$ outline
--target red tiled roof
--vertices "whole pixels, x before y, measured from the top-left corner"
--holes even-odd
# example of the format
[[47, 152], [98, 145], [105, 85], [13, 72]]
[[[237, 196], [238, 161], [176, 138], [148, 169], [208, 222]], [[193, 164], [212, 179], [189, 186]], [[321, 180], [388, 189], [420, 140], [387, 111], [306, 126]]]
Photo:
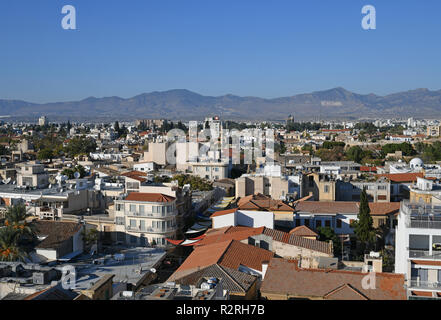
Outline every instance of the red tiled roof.
[[384, 177], [388, 179], [393, 182], [411, 182], [416, 181], [418, 177], [424, 178], [422, 177], [424, 177], [423, 173], [397, 173], [393, 174], [380, 174], [376, 176], [380, 177]]
[[289, 234], [293, 234], [297, 236], [304, 237], [317, 237], [318, 235], [318, 234], [306, 226], [302, 225], [292, 229], [292, 230], [289, 231]]
[[[339, 201], [328, 202], [314, 201], [307, 201], [303, 202], [299, 202], [295, 207], [296, 212], [321, 213], [328, 214], [347, 213], [347, 214], [354, 213], [358, 213], [359, 209], [359, 202]], [[378, 202], [376, 203], [370, 202], [369, 205], [371, 211], [371, 215], [385, 215], [395, 213], [399, 211], [400, 206], [400, 202]]]
[[437, 266], [441, 266], [441, 261], [425, 260], [411, 260], [412, 263], [419, 265], [424, 265]]
[[360, 169], [360, 171], [365, 172], [377, 172], [377, 167], [373, 166], [375, 167], [369, 166], [361, 166]]
[[412, 291], [412, 295], [417, 296], [428, 297], [432, 297], [432, 292], [428, 291]]
[[195, 246], [204, 246], [216, 243], [233, 240], [241, 241], [253, 236], [263, 234], [270, 237], [274, 240], [295, 246], [305, 248], [310, 250], [317, 251], [328, 254], [333, 254], [332, 246], [328, 242], [305, 238], [294, 234], [291, 234], [281, 231], [264, 227], [256, 228], [246, 227], [240, 226], [242, 227], [227, 227], [208, 230], [205, 238], [198, 242]]
[[126, 201], [130, 201], [151, 202], [172, 202], [176, 199], [175, 198], [170, 196], [159, 193], [146, 193], [132, 192], [125, 198]]
[[224, 210], [220, 211], [218, 211], [214, 213], [210, 216], [211, 218], [214, 217], [220, 216], [233, 213], [237, 211], [238, 210], [237, 208], [233, 208], [233, 209]]
[[254, 194], [256, 195], [251, 195], [244, 197], [239, 200], [237, 204], [239, 209], [244, 210], [249, 210], [270, 211], [295, 211], [292, 207], [285, 203], [281, 200], [275, 200], [269, 197], [265, 196], [261, 194]]
[[295, 264], [279, 258], [273, 258], [270, 262], [261, 287], [262, 294], [271, 294], [288, 295], [296, 297], [309, 297], [333, 299], [347, 299], [351, 300], [358, 299], [381, 300], [406, 300], [406, 295], [404, 275], [400, 274], [386, 273], [375, 273], [375, 289], [363, 289], [363, 278], [368, 274], [359, 272], [336, 270], [314, 269], [301, 269]]
[[123, 176], [143, 182], [147, 180], [146, 175], [144, 172], [136, 171], [131, 171], [129, 172], [123, 173], [122, 176]]
[[246, 227], [226, 227], [228, 228], [212, 229], [210, 230], [219, 230], [219, 232], [215, 232], [209, 233], [210, 229], [206, 234], [206, 237], [202, 240], [197, 243], [196, 246], [201, 246], [226, 241], [235, 240], [239, 241], [247, 239], [252, 236], [262, 234], [265, 227], [256, 228]]
[[195, 247], [193, 251], [169, 279], [169, 281], [173, 281], [173, 279], [179, 278], [185, 275], [214, 264], [218, 264], [222, 266], [237, 270], [241, 264], [242, 265], [257, 270], [262, 271], [262, 261], [269, 261], [274, 255], [273, 253], [267, 250], [233, 240], [229, 240]]

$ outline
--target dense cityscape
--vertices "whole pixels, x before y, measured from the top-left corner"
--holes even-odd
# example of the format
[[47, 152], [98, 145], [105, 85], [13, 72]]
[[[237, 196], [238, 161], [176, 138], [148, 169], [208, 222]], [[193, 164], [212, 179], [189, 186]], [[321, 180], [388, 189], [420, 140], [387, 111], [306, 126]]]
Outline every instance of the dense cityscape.
[[[368, 122], [298, 122], [290, 114], [284, 122], [238, 122], [211, 116], [202, 121], [183, 122], [163, 119], [140, 119], [131, 123], [55, 123], [43, 115], [34, 123], [2, 122], [0, 129], [1, 152], [0, 221], [0, 299], [5, 300], [147, 300], [314, 299], [377, 300], [438, 299], [441, 294], [439, 265], [441, 253], [441, 162], [440, 122], [436, 120], [403, 119], [375, 120]], [[263, 133], [274, 135], [259, 140]], [[228, 133], [237, 131], [238, 140]]]

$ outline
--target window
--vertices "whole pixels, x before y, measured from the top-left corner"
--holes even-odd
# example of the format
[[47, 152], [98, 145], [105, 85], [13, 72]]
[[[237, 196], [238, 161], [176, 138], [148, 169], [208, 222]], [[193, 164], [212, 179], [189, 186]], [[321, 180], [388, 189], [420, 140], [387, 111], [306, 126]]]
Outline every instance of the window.
[[386, 186], [378, 186], [378, 190], [386, 190]]
[[219, 170], [219, 168], [217, 166], [214, 170], [216, 171], [214, 172], [218, 172]]
[[116, 217], [116, 224], [119, 225], [123, 225], [125, 224], [124, 221], [125, 223], [124, 219], [125, 221], [124, 217]]
[[206, 172], [210, 171], [210, 168], [208, 167], [206, 167]]
[[331, 225], [331, 221], [329, 220], [325, 220], [325, 227], [330, 227]]
[[378, 200], [387, 200], [387, 196], [385, 195], [378, 195]]
[[316, 220], [316, 228], [323, 226], [322, 225], [322, 221], [320, 220]]
[[140, 214], [144, 214], [144, 205], [139, 205], [139, 212]]
[[304, 225], [308, 227], [310, 226], [310, 220], [308, 219], [304, 219]]
[[117, 204], [116, 207], [117, 211], [124, 211], [124, 204]]
[[130, 204], [129, 211], [132, 212], [136, 212], [136, 205]]
[[330, 189], [328, 185], [325, 185], [324, 188], [324, 193], [329, 193], [329, 191]]
[[136, 220], [134, 219], [130, 219], [130, 227], [132, 228], [136, 228]]
[[137, 182], [127, 182], [126, 184], [126, 188], [129, 189], [139, 189], [139, 183]]
[[145, 232], [146, 228], [145, 220], [140, 220], [140, 228], [143, 232], [144, 230]]

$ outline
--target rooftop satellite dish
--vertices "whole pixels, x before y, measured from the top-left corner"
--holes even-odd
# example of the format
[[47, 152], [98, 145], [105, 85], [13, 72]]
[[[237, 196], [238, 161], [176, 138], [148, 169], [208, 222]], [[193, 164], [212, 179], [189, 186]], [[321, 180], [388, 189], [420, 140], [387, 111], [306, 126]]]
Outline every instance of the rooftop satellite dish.
[[74, 174], [74, 178], [77, 179], [81, 178], [80, 177], [80, 173], [79, 172], [75, 172]]

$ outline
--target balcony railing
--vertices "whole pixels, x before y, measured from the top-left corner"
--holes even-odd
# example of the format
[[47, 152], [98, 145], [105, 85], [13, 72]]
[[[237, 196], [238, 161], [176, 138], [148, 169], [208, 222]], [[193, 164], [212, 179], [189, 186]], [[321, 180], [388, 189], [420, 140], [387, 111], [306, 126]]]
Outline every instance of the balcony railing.
[[439, 251], [432, 251], [432, 255], [429, 250], [412, 249], [408, 249], [409, 251], [409, 258], [416, 258], [433, 259], [437, 259], [441, 260], [441, 252]]
[[175, 225], [167, 228], [156, 228], [148, 227], [142, 228], [137, 226], [137, 227], [128, 226], [126, 227], [127, 231], [143, 233], [150, 233], [161, 234], [166, 233], [173, 232], [177, 230], [177, 226]]
[[420, 219], [412, 219], [412, 217], [408, 223], [408, 227], [413, 228], [433, 229], [441, 229], [441, 220]]
[[167, 213], [160, 213], [146, 212], [142, 213], [138, 212], [125, 211], [125, 215], [131, 217], [137, 217], [156, 218], [163, 218], [174, 217], [177, 215], [177, 211], [175, 211]]
[[441, 282], [437, 282], [421, 281], [417, 279], [414, 279], [410, 281], [410, 288], [432, 289], [441, 290]]

